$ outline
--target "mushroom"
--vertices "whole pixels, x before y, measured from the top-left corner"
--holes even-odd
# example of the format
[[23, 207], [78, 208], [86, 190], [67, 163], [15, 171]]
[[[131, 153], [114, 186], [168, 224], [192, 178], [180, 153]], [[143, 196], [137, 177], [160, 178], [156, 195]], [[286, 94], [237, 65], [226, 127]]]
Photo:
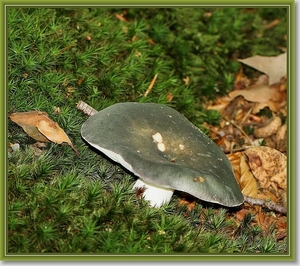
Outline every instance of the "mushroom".
[[236, 180], [229, 160], [217, 145], [185, 117], [174, 109], [164, 105], [152, 103], [145, 103], [128, 102], [124, 103], [117, 103], [94, 114], [82, 125], [81, 132], [83, 139], [98, 150], [133, 173], [138, 179], [132, 188], [143, 188], [143, 198], [149, 200], [151, 206], [159, 207], [170, 202], [174, 190], [182, 191], [202, 200], [230, 207], [241, 205], [244, 199]]

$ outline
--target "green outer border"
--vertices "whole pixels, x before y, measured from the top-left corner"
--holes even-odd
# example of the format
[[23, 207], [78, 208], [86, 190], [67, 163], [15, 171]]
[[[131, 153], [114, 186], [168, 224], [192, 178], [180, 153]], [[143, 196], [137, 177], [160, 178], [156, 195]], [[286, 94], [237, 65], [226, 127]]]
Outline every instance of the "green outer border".
[[[63, 254], [59, 255], [42, 254], [14, 254], [6, 255], [5, 245], [6, 237], [0, 239], [1, 249], [0, 254], [1, 260], [10, 261], [111, 261], [210, 261], [266, 261], [295, 261], [296, 227], [296, 214], [295, 209], [296, 195], [295, 191], [296, 187], [295, 154], [295, 133], [296, 127], [295, 120], [296, 116], [295, 109], [296, 109], [295, 74], [295, 1], [291, 0], [279, 1], [281, 0], [267, 1], [256, 0], [248, 1], [233, 0], [229, 2], [213, 0], [207, 1], [192, 0], [182, 3], [172, 0], [153, 0], [143, 1], [143, 4], [131, 0], [126, 2], [112, 0], [108, 1], [98, 1], [92, 0], [83, 5], [82, 3], [74, 4], [75, 1], [66, 0], [62, 3], [60, 0], [46, 1], [41, 5], [38, 1], [19, 1], [14, 0], [8, 1], [4, 1], [0, 0], [1, 29], [3, 38], [1, 44], [0, 61], [2, 64], [2, 71], [0, 73], [0, 78], [3, 82], [3, 88], [0, 92], [2, 97], [1, 120], [1, 125], [4, 130], [0, 143], [0, 147], [4, 153], [3, 160], [1, 160], [1, 169], [5, 178], [6, 174], [6, 155], [7, 151], [6, 142], [7, 123], [6, 96], [6, 63], [5, 53], [6, 35], [5, 10], [6, 6], [29, 5], [46, 7], [52, 5], [58, 6], [69, 5], [73, 6], [102, 5], [121, 5], [126, 6], [133, 5], [143, 5], [148, 6], [153, 5], [166, 6], [183, 5], [181, 6], [194, 5], [201, 5], [218, 6], [222, 5], [243, 6], [253, 6], [257, 5], [262, 6], [266, 5], [270, 6], [283, 5], [290, 8], [290, 31], [288, 48], [288, 68], [289, 78], [288, 111], [289, 141], [288, 160], [289, 188], [290, 202], [288, 211], [289, 215], [288, 225], [288, 232], [290, 236], [289, 255], [275, 254], [257, 254], [253, 255], [245, 254], [186, 254], [166, 255], [162, 254], [152, 255], [133, 255], [129, 254], [123, 255], [116, 254], [102, 255]], [[6, 235], [5, 224], [6, 211], [5, 200], [5, 180], [4, 177], [0, 189], [2, 193], [1, 201], [4, 211], [1, 215], [0, 224], [4, 236]]]
[[189, 0], [185, 1], [175, 0], [143, 0], [145, 1], [129, 0], [125, 1], [119, 0], [107, 0], [109, 1], [101, 0], [90, 0], [83, 4], [80, 0], [69, 0], [59, 1], [61, 0], [44, 1], [41, 5], [41, 1], [35, 0], [1, 0], [0, 3], [6, 5], [19, 5], [47, 6], [52, 5], [59, 6], [68, 5], [72, 6], [79, 5], [83, 6], [94, 5], [100, 6], [101, 5], [109, 5], [107, 6], [119, 5], [123, 6], [136, 5], [134, 6], [141, 5], [147, 6], [154, 5], [160, 5], [169, 6], [180, 5], [184, 6], [191, 5], [207, 5], [211, 6], [216, 5], [218, 6], [223, 5], [230, 5], [234, 6], [243, 5], [247, 6], [260, 5], [260, 6], [265, 5], [273, 6], [280, 5], [294, 5], [295, 1], [291, 0], [244, 0], [234, 0], [230, 1], [226, 0]]

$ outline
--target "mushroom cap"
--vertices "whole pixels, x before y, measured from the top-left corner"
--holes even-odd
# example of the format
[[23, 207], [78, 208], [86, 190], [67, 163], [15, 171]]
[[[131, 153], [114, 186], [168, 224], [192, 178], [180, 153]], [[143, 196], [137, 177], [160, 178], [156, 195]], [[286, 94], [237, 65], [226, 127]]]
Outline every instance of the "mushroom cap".
[[139, 103], [128, 102], [115, 104], [93, 115], [82, 125], [81, 133], [84, 140], [113, 160], [119, 163], [144, 181], [164, 187], [188, 193], [202, 200], [219, 204], [230, 207], [237, 206], [243, 203], [244, 199], [236, 180], [229, 160], [217, 145], [200, 130], [181, 114], [168, 106], [152, 103]]

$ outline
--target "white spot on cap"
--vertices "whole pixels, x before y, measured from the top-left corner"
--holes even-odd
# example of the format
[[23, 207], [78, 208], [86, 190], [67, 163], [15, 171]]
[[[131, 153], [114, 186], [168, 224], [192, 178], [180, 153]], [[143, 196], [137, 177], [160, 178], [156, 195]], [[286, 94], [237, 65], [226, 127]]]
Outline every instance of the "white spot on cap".
[[165, 151], [165, 147], [164, 143], [160, 142], [157, 144], [157, 148], [161, 151], [164, 152]]
[[159, 143], [163, 141], [162, 135], [158, 132], [156, 134], [152, 135], [153, 140]]
[[182, 150], [186, 147], [182, 144], [179, 144], [179, 148]]

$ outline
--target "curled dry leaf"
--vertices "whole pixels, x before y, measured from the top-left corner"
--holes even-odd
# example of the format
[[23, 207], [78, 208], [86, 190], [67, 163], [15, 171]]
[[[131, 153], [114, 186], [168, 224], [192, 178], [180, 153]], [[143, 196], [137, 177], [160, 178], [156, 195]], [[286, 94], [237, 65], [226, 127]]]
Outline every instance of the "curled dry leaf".
[[268, 137], [274, 134], [278, 131], [282, 124], [280, 117], [276, 116], [274, 116], [264, 125], [260, 127], [255, 129], [254, 131], [254, 135], [259, 138], [263, 138]]
[[258, 193], [258, 189], [257, 182], [255, 178], [251, 172], [249, 167], [247, 163], [244, 155], [242, 155], [240, 159], [240, 166], [241, 172], [240, 183], [239, 183], [241, 190], [243, 194], [250, 197], [257, 198]]
[[24, 131], [31, 137], [38, 141], [47, 142], [51, 141], [59, 144], [66, 143], [73, 149], [78, 156], [80, 156], [78, 152], [73, 145], [71, 141], [63, 129], [61, 129], [57, 123], [50, 119], [47, 113], [38, 111], [33, 111], [29, 112], [18, 112], [10, 114], [9, 118], [23, 128]]
[[[232, 166], [235, 175], [236, 181], [237, 179], [238, 184], [240, 184], [241, 170], [240, 166], [240, 162], [242, 154], [242, 152], [236, 152], [227, 154], [226, 155], [230, 162]], [[241, 188], [241, 185], [240, 186]]]

